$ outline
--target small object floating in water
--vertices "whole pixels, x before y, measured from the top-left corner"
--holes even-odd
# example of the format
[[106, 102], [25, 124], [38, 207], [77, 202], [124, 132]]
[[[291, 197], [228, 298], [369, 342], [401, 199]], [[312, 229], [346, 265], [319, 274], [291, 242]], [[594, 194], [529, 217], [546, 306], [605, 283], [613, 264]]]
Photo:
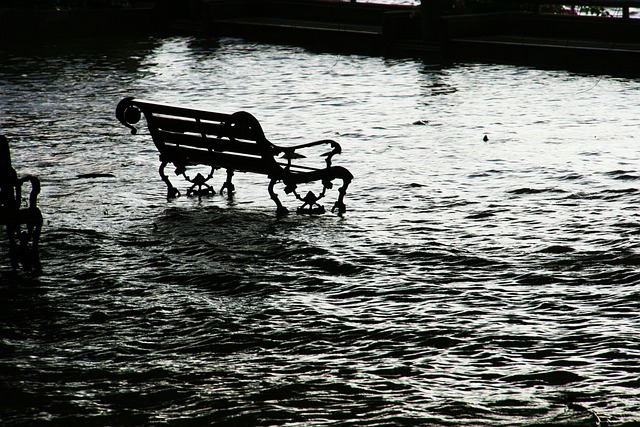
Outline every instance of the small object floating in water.
[[483, 138], [484, 143], [485, 142], [489, 141], [489, 139], [487, 135], [485, 134]]
[[420, 120], [413, 122], [413, 125], [419, 125], [423, 126], [428, 124], [430, 122], [427, 120]]

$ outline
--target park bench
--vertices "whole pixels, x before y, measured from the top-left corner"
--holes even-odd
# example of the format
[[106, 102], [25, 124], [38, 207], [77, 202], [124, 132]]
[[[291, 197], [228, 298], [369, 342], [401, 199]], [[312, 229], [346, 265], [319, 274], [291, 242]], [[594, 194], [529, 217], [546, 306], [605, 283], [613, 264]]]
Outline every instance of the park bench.
[[[265, 175], [269, 178], [268, 191], [276, 205], [278, 214], [288, 213], [288, 209], [282, 205], [274, 189], [275, 183], [282, 182], [286, 194], [292, 194], [303, 203], [298, 209], [297, 213], [323, 213], [325, 208], [317, 203], [333, 185], [333, 179], [342, 179], [342, 185], [332, 211], [342, 215], [345, 211], [344, 196], [353, 176], [345, 167], [331, 165], [333, 156], [341, 153], [341, 146], [333, 140], [321, 140], [293, 146], [279, 146], [268, 141], [257, 119], [246, 111], [228, 114], [178, 107], [144, 101], [129, 97], [120, 101], [116, 109], [116, 118], [134, 134], [138, 132], [134, 126], [144, 116], [154, 143], [160, 154], [159, 174], [168, 187], [167, 197], [172, 198], [181, 195], [164, 171], [168, 163], [174, 164], [176, 175], [182, 175], [191, 184], [186, 195], [203, 195], [216, 193], [208, 183], [216, 169], [226, 169], [226, 179], [219, 191], [232, 197], [234, 190], [232, 179], [235, 172], [251, 172]], [[326, 166], [322, 167], [313, 167], [297, 163], [306, 156], [299, 153], [304, 148], [328, 145], [331, 151], [324, 153]], [[302, 198], [297, 191], [298, 184], [321, 182], [322, 189], [317, 195], [309, 190]], [[211, 170], [206, 176], [199, 172], [193, 177], [188, 174], [190, 168], [201, 164]]]
[[[25, 270], [40, 269], [38, 246], [43, 220], [41, 212], [37, 205], [37, 198], [40, 191], [40, 182], [38, 178], [30, 175], [19, 178], [12, 165], [8, 139], [0, 134], [0, 224], [6, 227], [9, 243], [9, 255], [13, 268], [17, 269], [20, 263]], [[27, 200], [23, 201], [22, 187], [28, 182], [32, 186]]]

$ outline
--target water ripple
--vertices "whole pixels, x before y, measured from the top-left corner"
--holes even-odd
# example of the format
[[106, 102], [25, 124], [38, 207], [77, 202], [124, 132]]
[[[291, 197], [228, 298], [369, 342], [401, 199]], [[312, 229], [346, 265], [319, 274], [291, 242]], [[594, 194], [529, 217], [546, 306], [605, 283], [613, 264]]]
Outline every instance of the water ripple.
[[[40, 200], [46, 219], [42, 245], [43, 274], [37, 277], [1, 270], [0, 335], [1, 417], [3, 425], [72, 424], [139, 425], [469, 425], [478, 426], [579, 425], [635, 425], [640, 411], [637, 374], [640, 261], [637, 126], [637, 81], [497, 65], [461, 64], [448, 68], [414, 61], [314, 53], [296, 47], [260, 45], [238, 39], [132, 38], [106, 44], [98, 40], [58, 41], [0, 49], [2, 121], [18, 171], [40, 175], [44, 184]], [[244, 109], [256, 114], [275, 143], [300, 143], [310, 137], [339, 139], [344, 151], [337, 161], [356, 176], [347, 196], [347, 216], [275, 217], [265, 177], [237, 174], [235, 200], [217, 196], [167, 202], [157, 171], [157, 155], [147, 134], [133, 137], [116, 123], [112, 112], [119, 98], [130, 95], [228, 112]]]

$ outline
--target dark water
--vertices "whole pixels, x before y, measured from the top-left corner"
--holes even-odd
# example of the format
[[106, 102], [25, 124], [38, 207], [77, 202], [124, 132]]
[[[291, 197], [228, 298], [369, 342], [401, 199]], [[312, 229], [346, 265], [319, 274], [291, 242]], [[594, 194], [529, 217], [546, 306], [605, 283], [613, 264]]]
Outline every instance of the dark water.
[[[444, 68], [414, 61], [308, 53], [302, 49], [245, 43], [239, 40], [147, 39], [56, 41], [0, 49], [0, 127], [10, 140], [17, 169], [43, 178], [41, 204], [45, 217], [42, 275], [12, 274], [5, 260], [0, 283], [0, 425], [316, 425], [640, 426], [640, 216], [639, 81], [505, 66], [465, 64]], [[278, 144], [334, 137], [345, 150], [335, 163], [348, 167], [356, 177], [347, 196], [347, 216], [276, 218], [264, 176], [237, 175], [235, 201], [219, 197], [166, 201], [164, 185], [157, 176], [157, 155], [147, 135], [133, 136], [114, 119], [115, 104], [126, 95], [229, 112], [247, 109], [261, 120], [268, 136]], [[110, 173], [113, 178], [77, 179], [86, 173]]]

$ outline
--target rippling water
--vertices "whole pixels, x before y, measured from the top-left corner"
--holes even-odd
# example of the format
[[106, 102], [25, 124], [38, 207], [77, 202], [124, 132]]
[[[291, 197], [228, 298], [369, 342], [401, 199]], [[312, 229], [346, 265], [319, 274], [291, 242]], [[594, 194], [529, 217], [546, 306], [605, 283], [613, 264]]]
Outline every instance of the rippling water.
[[[147, 38], [140, 39], [65, 41], [0, 49], [0, 126], [11, 142], [15, 167], [43, 178], [41, 204], [45, 217], [42, 275], [12, 274], [6, 259], [1, 275], [0, 420], [1, 425], [148, 425], [338, 425], [631, 426], [640, 424], [640, 325], [640, 218], [639, 81], [498, 65], [461, 64], [449, 67], [406, 60], [310, 53], [299, 48], [248, 43], [235, 39]], [[347, 215], [276, 217], [264, 177], [238, 174], [234, 202], [218, 197], [166, 201], [164, 185], [157, 176], [157, 155], [148, 135], [133, 136], [114, 119], [114, 106], [125, 95], [228, 112], [247, 109], [261, 120], [267, 134], [276, 144], [334, 137], [344, 148], [336, 163], [348, 167], [356, 177], [347, 196]], [[114, 178], [78, 179], [85, 173], [111, 173]]]

